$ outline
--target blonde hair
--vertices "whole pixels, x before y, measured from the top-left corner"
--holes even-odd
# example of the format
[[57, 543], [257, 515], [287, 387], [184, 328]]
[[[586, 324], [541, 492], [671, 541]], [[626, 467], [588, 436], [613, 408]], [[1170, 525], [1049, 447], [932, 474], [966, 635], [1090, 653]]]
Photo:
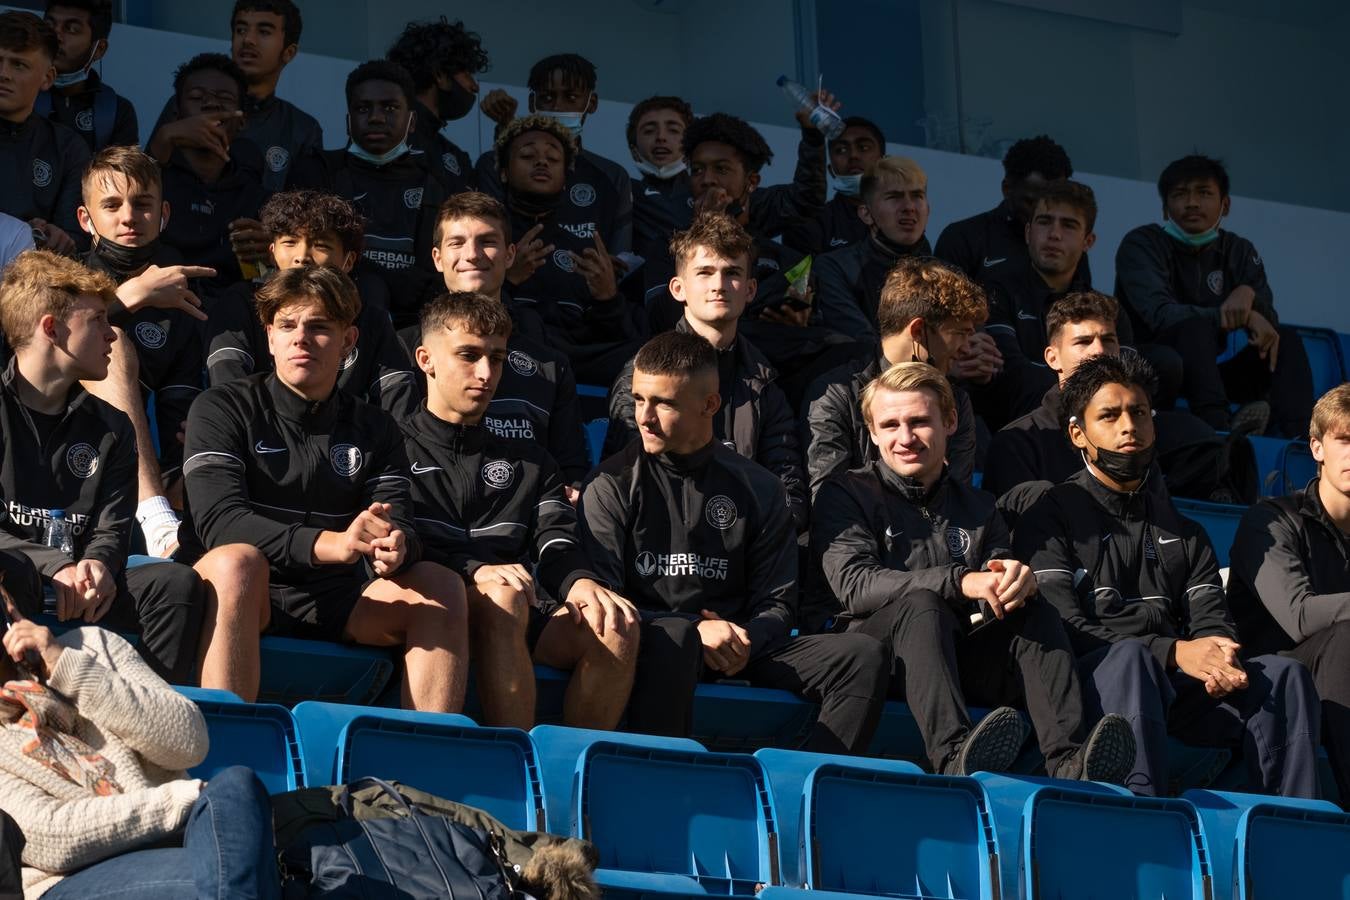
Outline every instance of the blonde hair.
[[1327, 434], [1350, 432], [1350, 381], [1329, 389], [1316, 403], [1312, 413], [1309, 432], [1311, 438], [1322, 441]]
[[871, 407], [876, 393], [881, 390], [894, 392], [929, 391], [935, 394], [944, 423], [956, 418], [956, 404], [953, 390], [947, 378], [930, 364], [919, 362], [902, 362], [892, 366], [868, 383], [861, 394], [859, 403], [865, 424], [871, 429], [873, 422]]
[[8, 265], [0, 282], [0, 324], [11, 347], [17, 352], [29, 343], [42, 317], [49, 314], [59, 321], [66, 321], [80, 296], [97, 295], [106, 305], [116, 299], [116, 284], [107, 274], [93, 271], [75, 260], [44, 250], [33, 250], [22, 253]]
[[926, 191], [927, 185], [927, 174], [914, 159], [896, 156], [884, 156], [870, 164], [864, 172], [859, 187], [862, 200], [867, 203], [884, 182], [897, 181], [907, 186], [915, 186]]

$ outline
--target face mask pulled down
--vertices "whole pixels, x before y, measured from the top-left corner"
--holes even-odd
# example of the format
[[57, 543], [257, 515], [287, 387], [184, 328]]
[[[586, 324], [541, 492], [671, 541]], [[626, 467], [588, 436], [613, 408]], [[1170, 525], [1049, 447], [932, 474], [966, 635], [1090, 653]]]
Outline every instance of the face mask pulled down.
[[[1155, 458], [1155, 446], [1151, 445], [1141, 450], [1133, 452], [1122, 452], [1098, 447], [1087, 440], [1089, 447], [1096, 451], [1096, 460], [1089, 460], [1085, 451], [1080, 450], [1085, 463], [1089, 463], [1118, 484], [1127, 484], [1137, 482], [1144, 478]], [[1078, 417], [1071, 417], [1070, 422], [1078, 424]]]

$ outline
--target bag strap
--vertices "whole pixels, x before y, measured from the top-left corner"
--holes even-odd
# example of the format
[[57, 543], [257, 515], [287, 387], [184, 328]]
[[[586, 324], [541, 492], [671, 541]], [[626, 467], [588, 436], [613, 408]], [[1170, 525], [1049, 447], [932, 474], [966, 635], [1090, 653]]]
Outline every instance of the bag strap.
[[338, 798], [338, 804], [346, 818], [354, 818], [352, 807], [352, 791], [371, 786], [378, 787], [383, 793], [395, 799], [409, 817], [416, 814], [410, 802], [395, 787], [385, 780], [372, 776], [367, 776], [345, 784]]

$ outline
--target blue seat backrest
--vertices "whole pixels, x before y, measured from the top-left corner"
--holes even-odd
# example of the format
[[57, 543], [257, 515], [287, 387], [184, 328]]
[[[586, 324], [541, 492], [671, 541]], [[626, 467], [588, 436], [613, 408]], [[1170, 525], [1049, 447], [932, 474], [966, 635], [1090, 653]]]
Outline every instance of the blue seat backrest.
[[196, 700], [206, 720], [210, 744], [207, 758], [188, 773], [194, 777], [209, 780], [212, 774], [233, 765], [243, 765], [253, 769], [268, 791], [273, 795], [304, 786], [301, 748], [295, 722], [289, 710], [277, 705]]
[[1300, 326], [1296, 326], [1307, 354], [1313, 379], [1313, 397], [1320, 397], [1327, 391], [1346, 380], [1344, 364], [1341, 354], [1341, 339], [1335, 332], [1328, 329]]
[[1180, 513], [1203, 527], [1211, 540], [1220, 569], [1229, 565], [1229, 555], [1236, 533], [1238, 525], [1246, 508], [1242, 506], [1213, 503], [1183, 498], [1173, 498], [1174, 503]]

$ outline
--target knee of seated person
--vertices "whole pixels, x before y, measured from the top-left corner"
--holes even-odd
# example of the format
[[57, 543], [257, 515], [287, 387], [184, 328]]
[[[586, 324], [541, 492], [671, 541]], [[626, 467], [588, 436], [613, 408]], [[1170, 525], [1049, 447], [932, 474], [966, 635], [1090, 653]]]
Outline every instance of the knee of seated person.
[[193, 566], [201, 577], [209, 581], [220, 580], [224, 585], [237, 585], [245, 580], [268, 577], [270, 569], [267, 557], [257, 548], [251, 545], [241, 543], [221, 546], [211, 550]]
[[1255, 658], [1249, 662], [1248, 668], [1258, 668], [1264, 677], [1271, 683], [1273, 692], [1289, 699], [1306, 695], [1316, 696], [1311, 672], [1297, 660], [1272, 654]]
[[404, 599], [410, 602], [425, 605], [442, 607], [453, 612], [457, 611], [463, 614], [466, 608], [464, 583], [460, 576], [443, 566], [436, 563], [420, 561], [397, 575], [395, 580], [408, 596]]
[[598, 636], [597, 647], [603, 647], [607, 655], [621, 661], [633, 661], [636, 657], [640, 642], [640, 620], [636, 620], [631, 624], [622, 618], [607, 623], [605, 634]]
[[1164, 667], [1146, 644], [1136, 640], [1122, 640], [1111, 645], [1105, 656], [1095, 669], [1096, 677], [1100, 679], [1104, 675], [1112, 679], [1137, 679], [1142, 678], [1159, 685], [1166, 677]]
[[483, 624], [504, 625], [508, 623], [513, 630], [523, 629], [528, 623], [531, 604], [526, 594], [522, 591], [505, 584], [493, 584], [483, 587], [476, 587], [469, 592], [469, 614], [471, 622], [475, 620]]

